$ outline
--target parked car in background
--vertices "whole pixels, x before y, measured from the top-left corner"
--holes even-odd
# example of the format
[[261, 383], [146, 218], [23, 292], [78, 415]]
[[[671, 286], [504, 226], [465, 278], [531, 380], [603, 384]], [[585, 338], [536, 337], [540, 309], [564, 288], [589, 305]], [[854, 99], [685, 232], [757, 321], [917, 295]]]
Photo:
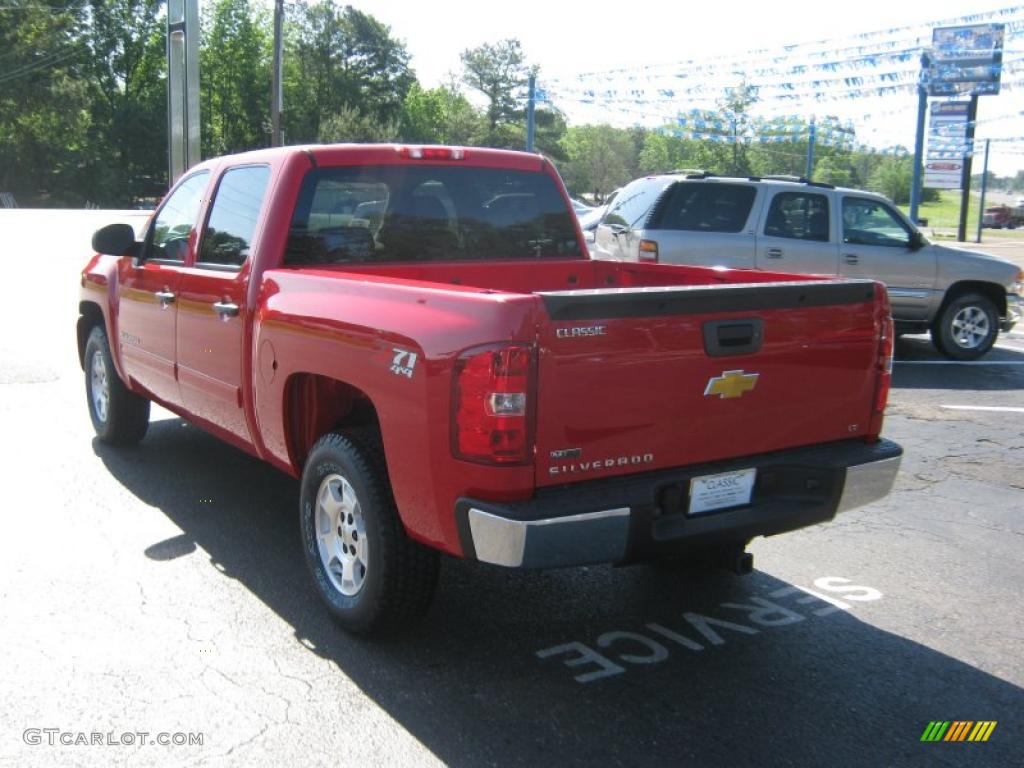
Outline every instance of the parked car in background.
[[574, 211], [578, 217], [590, 212], [595, 208], [575, 198], [569, 198]]
[[1015, 264], [992, 256], [929, 242], [887, 198], [873, 193], [791, 178], [731, 178], [700, 174], [659, 174], [639, 179], [624, 187], [597, 227], [592, 252], [595, 258], [758, 269], [879, 279], [887, 285], [898, 333], [930, 332], [937, 349], [950, 358], [964, 360], [979, 358], [992, 347], [1000, 329], [1007, 333], [1021, 317], [1024, 274]]

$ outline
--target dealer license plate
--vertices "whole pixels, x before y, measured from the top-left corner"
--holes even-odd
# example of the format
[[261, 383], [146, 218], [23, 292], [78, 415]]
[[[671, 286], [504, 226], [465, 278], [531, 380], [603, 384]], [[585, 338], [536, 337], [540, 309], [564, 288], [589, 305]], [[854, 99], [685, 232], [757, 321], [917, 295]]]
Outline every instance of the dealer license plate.
[[756, 476], [756, 468], [748, 469], [691, 478], [690, 483], [690, 494], [688, 514], [692, 515], [749, 504]]

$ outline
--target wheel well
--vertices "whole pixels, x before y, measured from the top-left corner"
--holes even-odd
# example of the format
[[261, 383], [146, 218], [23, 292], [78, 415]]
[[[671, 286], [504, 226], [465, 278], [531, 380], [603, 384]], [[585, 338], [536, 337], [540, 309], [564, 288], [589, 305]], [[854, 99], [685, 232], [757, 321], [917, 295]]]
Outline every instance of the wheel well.
[[369, 397], [359, 389], [339, 380], [316, 374], [302, 373], [291, 376], [285, 387], [285, 436], [289, 454], [295, 467], [301, 469], [314, 443], [326, 433], [344, 428], [359, 426], [380, 427], [377, 412]]
[[103, 314], [98, 304], [91, 302], [80, 302], [79, 308], [80, 314], [77, 324], [77, 345], [80, 364], [84, 371], [84, 359], [85, 347], [92, 329], [97, 326], [105, 328], [105, 322]]
[[937, 321], [948, 304], [961, 296], [972, 293], [984, 295], [993, 301], [1000, 317], [1004, 317], [1007, 311], [1006, 296], [1005, 290], [997, 284], [982, 282], [963, 281], [954, 284], [947, 290], [941, 306], [936, 314]]

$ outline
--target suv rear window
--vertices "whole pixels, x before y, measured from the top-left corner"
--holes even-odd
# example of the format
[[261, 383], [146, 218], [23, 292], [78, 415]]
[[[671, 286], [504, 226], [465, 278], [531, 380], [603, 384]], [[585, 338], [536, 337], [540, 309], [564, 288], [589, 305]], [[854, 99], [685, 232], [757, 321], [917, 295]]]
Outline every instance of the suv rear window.
[[285, 261], [289, 264], [352, 263], [381, 261], [472, 260], [567, 258], [581, 257], [573, 215], [552, 178], [542, 173], [469, 167], [396, 165], [392, 166], [361, 166], [313, 169], [306, 175], [292, 219]]
[[756, 193], [754, 186], [720, 183], [695, 183], [679, 182], [668, 194], [651, 224], [651, 229], [733, 233], [741, 231], [747, 222]]

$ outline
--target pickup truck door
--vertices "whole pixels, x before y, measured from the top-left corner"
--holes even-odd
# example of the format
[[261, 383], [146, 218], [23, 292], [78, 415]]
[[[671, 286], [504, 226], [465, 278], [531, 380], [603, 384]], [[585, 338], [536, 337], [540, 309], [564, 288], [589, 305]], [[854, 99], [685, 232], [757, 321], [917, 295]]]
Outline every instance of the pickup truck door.
[[912, 235], [914, 231], [910, 224], [889, 205], [881, 200], [853, 195], [842, 195], [842, 241], [840, 247], [840, 274], [844, 276], [880, 280], [886, 284], [894, 318], [898, 320], [927, 320], [937, 278], [937, 263], [933, 249], [929, 247], [914, 247]]
[[814, 274], [837, 274], [839, 250], [835, 214], [829, 195], [823, 191], [802, 190], [796, 191], [782, 191], [766, 196], [757, 232], [757, 267], [762, 270]]
[[189, 412], [247, 443], [251, 440], [242, 399], [243, 372], [248, 364], [244, 341], [249, 311], [246, 300], [251, 264], [248, 253], [256, 235], [270, 170], [265, 164], [229, 168], [219, 180], [193, 265], [183, 271], [180, 284], [177, 330], [177, 366], [183, 402]]
[[170, 403], [179, 403], [180, 397], [175, 369], [175, 348], [178, 293], [183, 268], [195, 246], [195, 229], [209, 177], [208, 171], [200, 171], [184, 179], [166, 199], [157, 212], [148, 230], [141, 258], [123, 257], [119, 262], [118, 343], [126, 374], [158, 399]]

